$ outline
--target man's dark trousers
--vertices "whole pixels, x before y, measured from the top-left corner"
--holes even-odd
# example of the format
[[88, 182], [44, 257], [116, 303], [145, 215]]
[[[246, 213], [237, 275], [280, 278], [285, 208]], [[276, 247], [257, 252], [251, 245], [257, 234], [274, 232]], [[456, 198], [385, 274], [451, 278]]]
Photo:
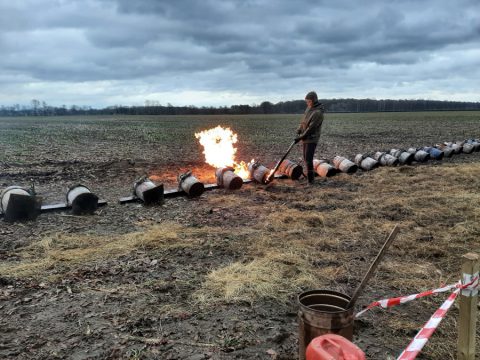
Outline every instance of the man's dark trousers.
[[317, 144], [315, 143], [304, 143], [303, 146], [303, 155], [307, 168], [307, 174], [308, 182], [313, 184], [314, 180], [315, 174], [313, 166], [313, 159]]

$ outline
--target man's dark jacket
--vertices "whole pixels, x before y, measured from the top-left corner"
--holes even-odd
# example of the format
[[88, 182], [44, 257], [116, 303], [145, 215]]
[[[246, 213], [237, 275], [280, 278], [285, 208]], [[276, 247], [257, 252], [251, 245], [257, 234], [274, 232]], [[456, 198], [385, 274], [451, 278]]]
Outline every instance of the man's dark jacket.
[[323, 114], [324, 112], [324, 108], [322, 104], [316, 101], [311, 108], [307, 108], [304, 113], [302, 120], [298, 129], [297, 128], [298, 137], [301, 139], [303, 143], [318, 143], [320, 136], [321, 130], [321, 126], [324, 118]]

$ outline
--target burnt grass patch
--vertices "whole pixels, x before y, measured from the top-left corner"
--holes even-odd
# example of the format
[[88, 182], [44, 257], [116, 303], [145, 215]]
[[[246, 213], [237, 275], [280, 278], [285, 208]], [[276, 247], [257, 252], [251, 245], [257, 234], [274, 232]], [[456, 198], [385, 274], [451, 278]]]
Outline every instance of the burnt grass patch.
[[[74, 216], [68, 211], [40, 215], [35, 222], [0, 224], [0, 357], [28, 359], [285, 359], [297, 359], [297, 295], [306, 290], [326, 288], [352, 294], [395, 223], [402, 229], [358, 303], [358, 309], [374, 300], [410, 294], [458, 281], [461, 254], [479, 251], [478, 201], [480, 153], [458, 155], [440, 162], [344, 174], [325, 179], [317, 177], [315, 186], [305, 187], [298, 181], [278, 180], [269, 186], [246, 184], [239, 191], [213, 190], [196, 199], [167, 199], [164, 205], [145, 207], [138, 203], [119, 205], [118, 198], [131, 195], [134, 180], [146, 174], [169, 189], [175, 188], [178, 174], [191, 170], [205, 183], [214, 183], [214, 169], [203, 163], [203, 155], [192, 134], [211, 125], [229, 125], [239, 132], [239, 159], [248, 161], [253, 157], [271, 168], [287, 148], [299, 119], [295, 114], [278, 117], [156, 117], [107, 119], [110, 136], [104, 139], [105, 118], [66, 118], [62, 127], [51, 127], [53, 143], [32, 140], [36, 148], [22, 148], [8, 139], [41, 120], [43, 134], [49, 131], [50, 119], [23, 118], [15, 129], [8, 127], [10, 119], [0, 119], [4, 124], [0, 138], [0, 185], [34, 185], [46, 203], [64, 202], [66, 189], [73, 183], [84, 183], [109, 203], [90, 216]], [[416, 114], [328, 114], [317, 153], [319, 157], [347, 156], [385, 149], [424, 146], [442, 141], [462, 139], [467, 134], [479, 138], [479, 113], [422, 113], [421, 121]], [[445, 298], [437, 296], [384, 311], [376, 309], [355, 322], [355, 341], [371, 359], [395, 358]], [[455, 353], [458, 309], [452, 308], [421, 354], [423, 359], [444, 359]], [[289, 158], [297, 161], [302, 154], [296, 147]], [[72, 135], [76, 142], [62, 140], [63, 133]], [[435, 133], [421, 130], [435, 127]], [[87, 136], [77, 129], [87, 129]]]

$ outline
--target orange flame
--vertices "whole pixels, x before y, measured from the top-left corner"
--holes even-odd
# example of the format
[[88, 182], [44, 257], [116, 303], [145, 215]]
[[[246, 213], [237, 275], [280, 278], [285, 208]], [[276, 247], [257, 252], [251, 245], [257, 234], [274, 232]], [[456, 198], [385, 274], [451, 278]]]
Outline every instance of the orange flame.
[[234, 172], [242, 178], [245, 179], [249, 178], [248, 164], [242, 161], [238, 164], [235, 160], [235, 156], [237, 149], [233, 146], [238, 140], [237, 135], [229, 128], [222, 128], [220, 125], [214, 128], [195, 133], [195, 136], [204, 148], [203, 154], [205, 155], [206, 163], [216, 168], [233, 167], [235, 171]]
[[250, 176], [250, 171], [249, 173], [248, 166], [253, 163], [254, 163], [254, 159], [253, 158], [249, 164], [248, 162], [248, 164], [243, 161], [242, 161], [239, 163], [235, 163], [234, 166], [235, 171], [234, 172], [243, 179], [248, 179]]

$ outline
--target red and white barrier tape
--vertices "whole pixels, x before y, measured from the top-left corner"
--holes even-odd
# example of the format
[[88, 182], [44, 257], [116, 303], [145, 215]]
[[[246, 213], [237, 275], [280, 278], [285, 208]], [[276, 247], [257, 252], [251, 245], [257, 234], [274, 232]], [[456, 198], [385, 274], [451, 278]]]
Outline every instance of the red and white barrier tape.
[[424, 326], [416, 335], [408, 346], [400, 355], [396, 360], [414, 360], [419, 353], [432, 335], [440, 323], [443, 319], [458, 295], [461, 290], [460, 288], [457, 288], [448, 298], [441, 306], [432, 316]]
[[392, 307], [397, 305], [406, 303], [416, 299], [438, 293], [446, 292], [455, 289], [461, 289], [459, 290], [467, 289], [473, 292], [478, 288], [479, 284], [479, 278], [477, 274], [476, 276], [469, 279], [470, 281], [464, 285], [460, 282], [453, 284], [440, 288], [406, 296], [399, 297], [379, 300], [371, 303], [363, 310], [357, 313], [355, 317], [357, 318], [361, 316], [366, 312], [371, 309], [378, 306], [384, 308]]
[[416, 335], [409, 345], [400, 355], [396, 360], [414, 360], [432, 335], [454, 302], [460, 292], [466, 296], [477, 296], [479, 288], [479, 272], [473, 275], [467, 274], [463, 274], [463, 285], [461, 281], [444, 287], [407, 296], [380, 300], [372, 303], [363, 310], [356, 314], [356, 318], [373, 308], [379, 306], [383, 308], [387, 308], [406, 303], [415, 299], [438, 293], [446, 292], [450, 290], [455, 289], [441, 306], [431, 317], [423, 327]]

